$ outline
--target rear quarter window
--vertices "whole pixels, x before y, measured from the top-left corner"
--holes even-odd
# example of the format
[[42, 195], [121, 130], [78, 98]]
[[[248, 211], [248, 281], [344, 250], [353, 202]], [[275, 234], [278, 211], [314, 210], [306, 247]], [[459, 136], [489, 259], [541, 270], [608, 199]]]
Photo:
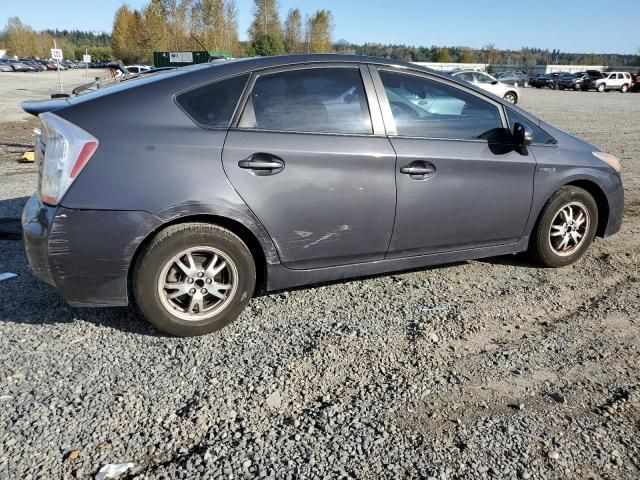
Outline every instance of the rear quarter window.
[[177, 95], [176, 102], [189, 117], [200, 126], [207, 127], [227, 128], [229, 126], [238, 102], [249, 77], [249, 73], [200, 86]]

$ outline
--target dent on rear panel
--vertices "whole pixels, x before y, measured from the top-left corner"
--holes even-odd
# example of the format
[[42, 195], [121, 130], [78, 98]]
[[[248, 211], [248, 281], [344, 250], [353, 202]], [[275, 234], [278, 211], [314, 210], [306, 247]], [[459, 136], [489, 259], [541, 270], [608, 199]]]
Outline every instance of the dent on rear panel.
[[238, 222], [250, 230], [257, 239], [263, 250], [266, 261], [269, 265], [275, 265], [280, 263], [280, 259], [278, 255], [275, 247], [269, 235], [250, 209], [243, 204], [232, 204], [221, 199], [213, 199], [204, 201], [187, 201], [172, 207], [156, 214], [163, 224], [185, 217], [200, 215], [209, 215], [227, 218]]
[[50, 265], [56, 282], [66, 300], [73, 303], [77, 300], [84, 304], [109, 304], [124, 301], [127, 297], [127, 283], [130, 263], [139, 245], [159, 224], [159, 220], [146, 212], [69, 210], [62, 208], [55, 218], [51, 226], [48, 242]]

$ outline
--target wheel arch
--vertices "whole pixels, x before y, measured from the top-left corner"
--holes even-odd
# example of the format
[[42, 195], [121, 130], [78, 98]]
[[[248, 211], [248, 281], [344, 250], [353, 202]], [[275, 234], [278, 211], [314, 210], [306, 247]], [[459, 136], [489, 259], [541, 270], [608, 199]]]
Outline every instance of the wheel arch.
[[596, 233], [597, 237], [604, 237], [605, 232], [609, 216], [609, 204], [606, 196], [604, 192], [598, 184], [592, 181], [584, 179], [572, 181], [562, 186], [575, 186], [583, 189], [592, 195], [596, 203], [598, 210], [598, 223]]
[[145, 249], [159, 233], [171, 226], [188, 223], [210, 223], [227, 229], [239, 237], [249, 249], [255, 262], [256, 272], [256, 283], [254, 295], [258, 295], [262, 293], [266, 290], [267, 280], [267, 262], [264, 250], [259, 240], [252, 230], [239, 221], [228, 217], [212, 214], [193, 214], [172, 219], [159, 225], [149, 233], [140, 243], [137, 247], [129, 265], [128, 274], [128, 289], [130, 298], [133, 298], [132, 280], [135, 266]]

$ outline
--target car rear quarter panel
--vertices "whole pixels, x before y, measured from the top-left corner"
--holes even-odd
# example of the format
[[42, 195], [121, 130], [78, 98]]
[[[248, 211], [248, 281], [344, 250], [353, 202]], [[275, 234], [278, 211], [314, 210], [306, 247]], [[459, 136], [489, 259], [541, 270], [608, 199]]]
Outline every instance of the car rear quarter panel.
[[[204, 129], [194, 124], [174, 103], [174, 94], [183, 89], [214, 79], [211, 67], [207, 76], [196, 75], [187, 82], [180, 78], [145, 85], [143, 89], [132, 88], [77, 103], [55, 113], [80, 126], [99, 139], [99, 147], [64, 197], [49, 236], [49, 246], [52, 268], [62, 295], [72, 305], [127, 304], [127, 272], [143, 243], [164, 225], [184, 219], [208, 216], [224, 217], [239, 223], [249, 229], [261, 246], [268, 264], [280, 262], [275, 248], [264, 228], [232, 187], [223, 171], [221, 157], [226, 134], [224, 129]], [[71, 255], [73, 261], [64, 260]]]

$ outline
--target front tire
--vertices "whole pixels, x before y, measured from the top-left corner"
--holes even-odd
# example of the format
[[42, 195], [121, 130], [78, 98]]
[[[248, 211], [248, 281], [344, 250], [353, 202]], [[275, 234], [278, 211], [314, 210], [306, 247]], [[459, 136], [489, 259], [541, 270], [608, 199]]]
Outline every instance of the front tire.
[[159, 233], [144, 250], [136, 263], [133, 275], [133, 286], [137, 304], [147, 320], [160, 330], [171, 335], [185, 337], [203, 335], [219, 330], [236, 319], [247, 305], [253, 295], [256, 279], [256, 268], [250, 250], [238, 236], [228, 230], [216, 225], [205, 223], [186, 223], [171, 226]]
[[605, 92], [606, 90], [606, 85], [603, 83], [602, 83], [597, 86], [597, 91], [601, 93]]
[[626, 93], [628, 90], [628, 86], [629, 85], [626, 84], [622, 85], [621, 90], [622, 93]]
[[534, 230], [530, 247], [530, 252], [535, 259], [544, 266], [556, 268], [569, 265], [579, 260], [586, 252], [594, 239], [598, 223], [598, 211], [596, 202], [589, 192], [581, 188], [573, 186], [565, 186], [556, 191], [547, 202], [542, 211]]

